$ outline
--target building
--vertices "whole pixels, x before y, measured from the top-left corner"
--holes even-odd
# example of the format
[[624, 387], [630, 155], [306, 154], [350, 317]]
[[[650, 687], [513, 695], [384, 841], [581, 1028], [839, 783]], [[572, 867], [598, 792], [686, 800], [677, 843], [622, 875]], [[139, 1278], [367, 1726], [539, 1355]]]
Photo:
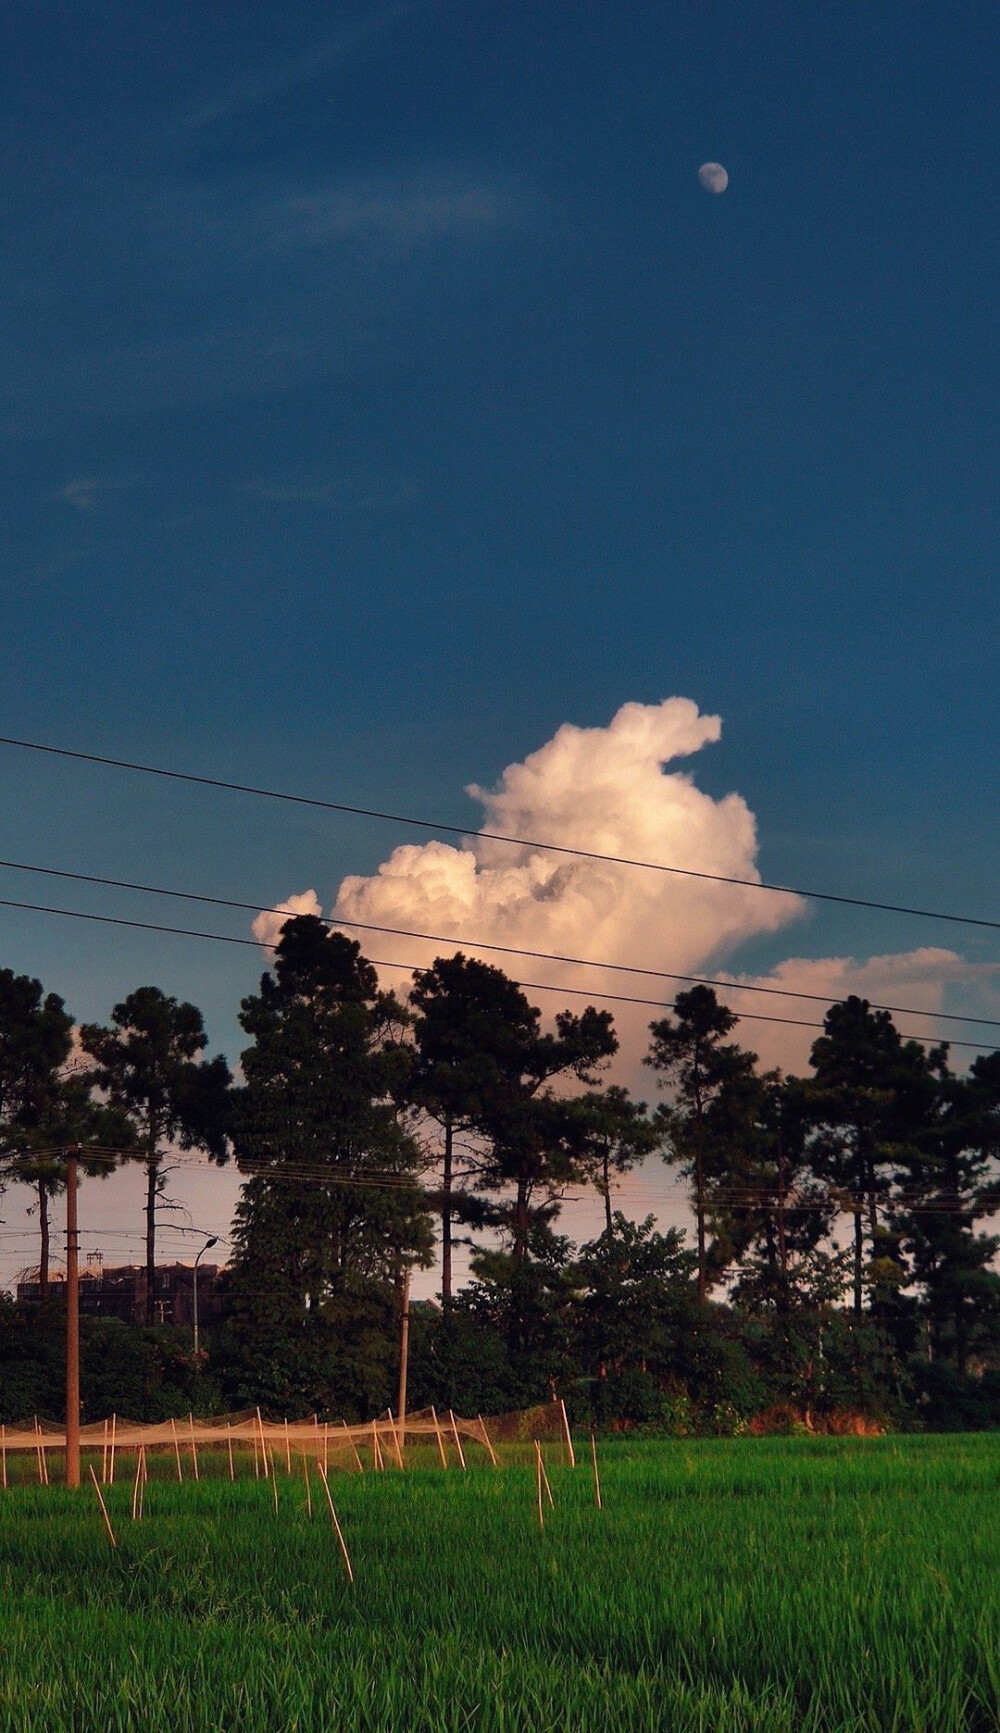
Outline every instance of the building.
[[[147, 1280], [145, 1265], [105, 1266], [98, 1256], [92, 1253], [79, 1274], [79, 1307], [81, 1316], [117, 1317], [127, 1322], [145, 1323]], [[156, 1265], [154, 1295], [154, 1322], [162, 1324], [189, 1325], [193, 1324], [193, 1265], [184, 1263]], [[199, 1324], [209, 1325], [219, 1318], [222, 1309], [219, 1289], [220, 1265], [203, 1263], [197, 1268]], [[37, 1271], [30, 1271], [16, 1286], [17, 1304], [29, 1306], [40, 1304], [41, 1294]], [[50, 1273], [50, 1293], [57, 1294], [66, 1276], [62, 1269]]]

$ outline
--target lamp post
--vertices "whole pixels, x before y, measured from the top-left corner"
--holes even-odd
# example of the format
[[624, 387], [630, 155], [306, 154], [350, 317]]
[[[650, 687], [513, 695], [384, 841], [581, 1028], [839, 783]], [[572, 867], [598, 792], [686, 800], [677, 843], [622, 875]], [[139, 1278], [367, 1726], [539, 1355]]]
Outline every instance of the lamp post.
[[196, 1255], [193, 1267], [193, 1281], [192, 1300], [194, 1356], [197, 1370], [199, 1350], [198, 1288], [197, 1284], [199, 1261], [203, 1254], [218, 1243], [218, 1236], [212, 1236], [207, 1239]]

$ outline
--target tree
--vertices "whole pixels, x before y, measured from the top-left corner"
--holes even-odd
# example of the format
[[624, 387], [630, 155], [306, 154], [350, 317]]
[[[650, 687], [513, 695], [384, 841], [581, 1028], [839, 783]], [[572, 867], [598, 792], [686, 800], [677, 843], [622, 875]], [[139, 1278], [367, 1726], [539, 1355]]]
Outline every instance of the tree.
[[0, 1164], [7, 1174], [31, 1185], [36, 1195], [40, 1235], [39, 1279], [42, 1298], [47, 1298], [49, 1281], [49, 1200], [62, 1181], [53, 1140], [53, 1122], [62, 1107], [61, 1073], [72, 1047], [72, 1021], [61, 998], [53, 993], [45, 994], [40, 981], [5, 969], [0, 972]]
[[951, 1072], [944, 1049], [933, 1055], [936, 1087], [932, 1110], [918, 1140], [902, 1154], [904, 1190], [898, 1204], [899, 1218], [916, 1279], [923, 1284], [930, 1346], [936, 1357], [952, 1353], [959, 1377], [966, 1376], [970, 1351], [977, 1339], [994, 1340], [1000, 1319], [1000, 1276], [992, 1266], [1000, 1246], [1000, 1236], [977, 1232], [976, 1222], [997, 1212], [996, 1159], [1000, 1151], [1000, 1053], [978, 1057], [966, 1078]]
[[481, 1169], [481, 1183], [487, 1191], [514, 1196], [499, 1206], [495, 1218], [508, 1239], [516, 1266], [528, 1258], [531, 1240], [556, 1217], [564, 1187], [587, 1177], [588, 1136], [585, 1112], [579, 1100], [556, 1090], [554, 1083], [596, 1085], [598, 1068], [618, 1050], [610, 1013], [589, 1006], [580, 1014], [558, 1012], [554, 1032], [542, 1032], [539, 1013], [516, 987], [517, 1009], [509, 1024], [506, 1045], [483, 1084], [477, 1125], [488, 1141], [488, 1151]]
[[[253, 1042], [242, 1055], [246, 1086], [237, 1094], [233, 1141], [238, 1163], [248, 1176], [237, 1212], [233, 1293], [244, 1355], [270, 1366], [277, 1358], [292, 1365], [297, 1402], [322, 1401], [339, 1356], [358, 1355], [345, 1398], [358, 1407], [371, 1400], [370, 1367], [386, 1354], [386, 1325], [404, 1264], [429, 1262], [430, 1232], [418, 1175], [419, 1152], [400, 1120], [411, 1060], [403, 1041], [407, 1017], [395, 997], [379, 990], [376, 973], [355, 944], [313, 916], [298, 916], [284, 923], [272, 970], [262, 976], [259, 992], [243, 1000], [239, 1020]], [[285, 1375], [277, 1364], [268, 1375], [274, 1381]]]
[[[513, 1046], [533, 1038], [538, 1028], [520, 988], [499, 969], [458, 953], [452, 958], [437, 958], [431, 968], [416, 972], [409, 1000], [414, 1010], [415, 1063], [408, 1082], [407, 1099], [440, 1128], [440, 1189], [435, 1200], [441, 1219], [441, 1294], [446, 1307], [453, 1298], [452, 1259], [454, 1220], [483, 1222], [483, 1214], [466, 1185], [487, 1158], [483, 1137], [487, 1102], [507, 1067]], [[479, 1140], [474, 1157], [456, 1164], [456, 1140]]]
[[96, 1061], [95, 1082], [129, 1121], [135, 1141], [137, 1159], [144, 1161], [146, 1174], [146, 1322], [155, 1321], [155, 1258], [157, 1205], [164, 1188], [163, 1162], [170, 1148], [200, 1149], [221, 1164], [228, 1158], [228, 1094], [232, 1076], [224, 1058], [200, 1059], [206, 1040], [202, 1015], [194, 1005], [169, 996], [149, 985], [135, 991], [112, 1009], [112, 1026], [84, 1025], [81, 1030], [81, 1046]]
[[918, 1159], [920, 1140], [930, 1121], [936, 1089], [935, 1074], [941, 1055], [928, 1055], [917, 1042], [903, 1041], [887, 1011], [873, 1011], [868, 1001], [853, 995], [827, 1010], [823, 1033], [813, 1045], [811, 1055], [814, 1077], [804, 1086], [809, 1134], [809, 1157], [815, 1173], [839, 1191], [844, 1206], [853, 1217], [853, 1307], [856, 1319], [861, 1316], [866, 1277], [865, 1236], [869, 1244], [868, 1282], [875, 1314], [884, 1321], [889, 1302], [907, 1280], [900, 1233], [891, 1215], [894, 1173], [909, 1158]]
[[[698, 1297], [706, 1300], [709, 1277], [709, 1250], [707, 1240], [711, 1181], [731, 1177], [740, 1141], [748, 1139], [756, 1097], [755, 1054], [725, 1040], [739, 1021], [735, 1013], [719, 1003], [713, 988], [698, 985], [675, 996], [676, 1021], [666, 1018], [650, 1024], [652, 1043], [645, 1061], [658, 1075], [660, 1087], [672, 1090], [672, 1101], [660, 1111], [660, 1122], [668, 1139], [666, 1159], [680, 1162], [682, 1174], [693, 1180], [693, 1200], [697, 1234]], [[715, 1275], [720, 1275], [725, 1261], [718, 1260]]]
[[610, 1085], [603, 1090], [589, 1092], [572, 1100], [571, 1113], [578, 1122], [582, 1163], [588, 1177], [604, 1201], [606, 1230], [609, 1235], [613, 1232], [612, 1186], [614, 1180], [633, 1170], [642, 1160], [662, 1145], [663, 1135], [661, 1127], [649, 1118], [645, 1102], [634, 1102], [627, 1090], [618, 1085]]
[[69, 1062], [72, 1049], [72, 1020], [57, 994], [44, 994], [40, 981], [0, 970], [0, 1171], [34, 1190], [40, 1235], [39, 1284], [42, 1300], [48, 1298], [50, 1270], [50, 1201], [65, 1186], [65, 1153], [73, 1146], [86, 1172], [107, 1174], [107, 1161], [87, 1158], [87, 1146], [128, 1140], [129, 1130], [114, 1110], [92, 1100], [93, 1076], [74, 1071]]

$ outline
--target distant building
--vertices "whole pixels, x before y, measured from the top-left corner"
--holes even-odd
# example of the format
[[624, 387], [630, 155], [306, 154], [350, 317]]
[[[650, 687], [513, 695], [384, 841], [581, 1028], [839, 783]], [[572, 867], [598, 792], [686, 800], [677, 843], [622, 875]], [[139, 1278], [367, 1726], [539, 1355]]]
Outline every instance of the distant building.
[[[127, 1322], [141, 1323], [145, 1322], [147, 1282], [145, 1265], [105, 1266], [91, 1255], [79, 1278], [79, 1307], [81, 1316], [117, 1317]], [[164, 1324], [189, 1325], [193, 1323], [193, 1265], [184, 1263], [156, 1265], [154, 1293], [154, 1322]], [[220, 1265], [203, 1263], [198, 1268], [198, 1302], [199, 1324], [210, 1325], [222, 1315], [219, 1288]], [[40, 1304], [41, 1292], [37, 1272], [33, 1271], [17, 1283], [16, 1296], [18, 1304], [29, 1306]], [[53, 1270], [50, 1275], [50, 1293], [57, 1292], [66, 1277], [63, 1270]]]

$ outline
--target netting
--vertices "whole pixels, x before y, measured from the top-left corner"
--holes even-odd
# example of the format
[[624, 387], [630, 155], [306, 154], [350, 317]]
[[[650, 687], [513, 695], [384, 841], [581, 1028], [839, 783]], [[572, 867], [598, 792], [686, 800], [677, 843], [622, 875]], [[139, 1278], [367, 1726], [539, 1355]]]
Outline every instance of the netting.
[[[315, 1459], [325, 1467], [363, 1469], [365, 1454], [375, 1468], [401, 1461], [405, 1449], [419, 1442], [435, 1446], [444, 1465], [452, 1451], [464, 1465], [466, 1444], [477, 1446], [496, 1462], [487, 1421], [426, 1409], [407, 1414], [404, 1424], [390, 1413], [360, 1425], [326, 1420], [278, 1421], [264, 1419], [257, 1410], [206, 1419], [189, 1417], [152, 1423], [136, 1422], [118, 1415], [80, 1427], [81, 1450], [100, 1451], [105, 1471], [109, 1454], [150, 1450], [173, 1451], [180, 1467], [182, 1454], [193, 1455], [195, 1466], [200, 1448], [251, 1450], [264, 1467], [278, 1459], [290, 1466], [292, 1457]], [[5, 1463], [8, 1454], [34, 1453], [38, 1459], [40, 1480], [48, 1479], [49, 1457], [66, 1450], [65, 1428], [36, 1419], [30, 1425], [0, 1426], [0, 1452]]]
[[[466, 1447], [471, 1445], [497, 1466], [496, 1442], [508, 1447], [558, 1441], [572, 1464], [574, 1452], [564, 1403], [557, 1398], [549, 1403], [490, 1417], [463, 1417], [431, 1407], [407, 1413], [404, 1423], [390, 1411], [366, 1423], [323, 1420], [276, 1421], [263, 1418], [258, 1409], [204, 1419], [189, 1416], [153, 1423], [137, 1422], [116, 1414], [80, 1427], [80, 1450], [101, 1453], [101, 1478], [113, 1480], [116, 1455], [156, 1451], [172, 1453], [180, 1479], [188, 1462], [198, 1477], [200, 1449], [226, 1450], [231, 1476], [234, 1472], [234, 1449], [253, 1454], [255, 1472], [267, 1474], [276, 1463], [291, 1471], [292, 1459], [315, 1461], [321, 1468], [363, 1472], [366, 1464], [377, 1470], [393, 1464], [404, 1467], [406, 1451], [419, 1444], [437, 1455], [443, 1468], [453, 1461], [466, 1468]], [[66, 1451], [65, 1428], [36, 1418], [30, 1424], [0, 1425], [0, 1477], [6, 1486], [8, 1455], [35, 1454], [40, 1482], [47, 1483], [56, 1466], [53, 1457]]]

